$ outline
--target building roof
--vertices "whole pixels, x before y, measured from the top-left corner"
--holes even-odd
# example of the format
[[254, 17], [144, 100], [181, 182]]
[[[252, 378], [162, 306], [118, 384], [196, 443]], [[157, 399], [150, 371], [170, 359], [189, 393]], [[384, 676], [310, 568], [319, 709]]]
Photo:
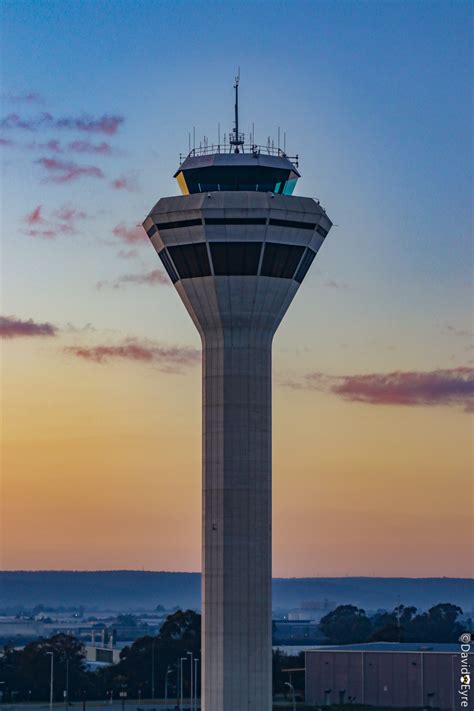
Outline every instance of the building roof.
[[269, 155], [259, 151], [236, 154], [232, 152], [213, 153], [205, 155], [195, 155], [189, 154], [181, 164], [174, 176], [175, 178], [180, 171], [200, 168], [217, 167], [242, 167], [257, 166], [267, 168], [283, 168], [294, 172], [299, 178], [300, 174], [295, 165], [285, 154], [275, 155]]
[[460, 653], [460, 643], [408, 643], [386, 642], [373, 642], [368, 643], [341, 645], [325, 645], [316, 647], [306, 648], [306, 652], [319, 652], [323, 651], [338, 652], [407, 652], [430, 653]]

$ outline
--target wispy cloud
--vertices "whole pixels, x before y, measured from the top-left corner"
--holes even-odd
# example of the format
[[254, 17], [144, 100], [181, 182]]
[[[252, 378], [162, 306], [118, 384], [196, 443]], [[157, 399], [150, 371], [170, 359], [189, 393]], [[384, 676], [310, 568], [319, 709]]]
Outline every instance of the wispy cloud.
[[28, 92], [30, 93], [18, 94], [7, 94], [2, 97], [4, 100], [12, 103], [23, 104], [44, 104], [45, 102], [43, 98], [39, 93], [35, 92]]
[[110, 287], [115, 289], [119, 289], [131, 285], [148, 285], [152, 286], [159, 285], [170, 285], [170, 281], [166, 274], [159, 269], [154, 270], [142, 273], [126, 274], [120, 276], [114, 280], [110, 281], [99, 281], [96, 285], [98, 289], [102, 289], [104, 287]]
[[60, 220], [65, 222], [69, 224], [74, 223], [78, 220], [86, 219], [87, 214], [83, 211], [73, 207], [67, 206], [63, 206], [54, 212], [53, 216]]
[[114, 189], [119, 190], [124, 190], [132, 192], [135, 192], [139, 190], [137, 179], [133, 176], [120, 176], [120, 177], [111, 181], [111, 185]]
[[77, 222], [86, 218], [87, 214], [83, 211], [67, 205], [51, 212], [46, 216], [42, 205], [38, 205], [29, 213], [24, 216], [23, 220], [26, 224], [27, 228], [25, 232], [28, 236], [49, 239], [53, 239], [61, 235], [68, 234], [73, 234], [77, 232]]
[[465, 329], [458, 328], [448, 323], [438, 324], [439, 329], [442, 334], [454, 337], [465, 338], [471, 338], [472, 334], [469, 330]]
[[123, 259], [131, 259], [135, 258], [139, 256], [139, 254], [138, 250], [134, 249], [124, 250], [126, 249], [122, 249], [117, 252], [117, 256]]
[[120, 152], [105, 140], [98, 143], [94, 143], [88, 140], [77, 140], [62, 144], [59, 139], [51, 139], [43, 143], [34, 142], [30, 143], [26, 147], [30, 150], [34, 150], [49, 151], [56, 154], [65, 154], [69, 153], [84, 154], [103, 156], [110, 156], [118, 154]]
[[0, 138], [0, 146], [7, 147], [12, 147], [16, 145], [14, 141], [9, 139], [5, 139], [1, 137]]
[[67, 150], [72, 152], [94, 154], [108, 156], [118, 153], [118, 151], [108, 143], [103, 141], [102, 143], [95, 144], [85, 140], [71, 142], [67, 146]]
[[113, 235], [119, 240], [130, 245], [134, 245], [142, 243], [148, 242], [148, 238], [145, 231], [141, 225], [132, 226], [130, 227], [120, 222], [112, 231]]
[[65, 161], [54, 158], [41, 158], [35, 161], [35, 162], [43, 167], [50, 175], [46, 178], [46, 182], [65, 183], [72, 182], [82, 177], [105, 178], [102, 170], [96, 166], [80, 165], [72, 161]]
[[45, 221], [41, 214], [42, 210], [42, 206], [38, 205], [37, 207], [33, 209], [31, 213], [29, 213], [24, 217], [24, 221], [29, 225], [35, 225], [46, 222]]
[[86, 115], [75, 117], [55, 117], [45, 112], [34, 118], [23, 118], [15, 113], [11, 113], [5, 117], [0, 121], [0, 128], [6, 130], [16, 130], [35, 131], [45, 129], [51, 130], [62, 129], [97, 134], [112, 135], [116, 134], [124, 120], [122, 116], [106, 114], [97, 118]]
[[148, 364], [152, 364], [167, 372], [182, 372], [183, 368], [191, 367], [200, 362], [201, 355], [199, 351], [191, 347], [167, 346], [151, 341], [129, 338], [117, 344], [86, 346], [69, 346], [64, 349], [66, 353], [81, 359], [102, 365], [115, 360], [128, 361], [135, 361]]
[[30, 319], [25, 321], [12, 316], [0, 316], [0, 338], [9, 339], [23, 337], [33, 337], [56, 336], [58, 328], [50, 323], [38, 323]]
[[325, 390], [340, 396], [346, 400], [377, 405], [422, 406], [461, 406], [466, 411], [471, 411], [474, 405], [474, 368], [466, 367], [459, 367], [451, 369], [440, 369], [432, 371], [396, 371], [385, 374], [372, 373], [364, 375], [353, 375], [333, 376], [317, 372], [309, 373], [301, 380], [288, 381], [284, 384], [292, 388]]
[[326, 279], [321, 282], [322, 286], [327, 288], [344, 290], [348, 288], [348, 285], [344, 282], [340, 282], [333, 279]]

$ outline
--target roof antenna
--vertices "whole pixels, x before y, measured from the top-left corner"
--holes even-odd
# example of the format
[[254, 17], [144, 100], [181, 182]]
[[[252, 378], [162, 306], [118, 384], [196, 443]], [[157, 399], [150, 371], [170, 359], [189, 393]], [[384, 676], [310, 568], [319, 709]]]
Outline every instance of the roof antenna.
[[240, 78], [240, 68], [239, 66], [237, 75], [235, 78], [235, 82], [234, 86], [235, 92], [235, 130], [233, 135], [231, 134], [230, 142], [231, 146], [235, 146], [234, 153], [240, 153], [239, 146], [243, 146], [244, 142], [242, 137], [239, 134], [239, 127], [238, 104], [238, 93]]

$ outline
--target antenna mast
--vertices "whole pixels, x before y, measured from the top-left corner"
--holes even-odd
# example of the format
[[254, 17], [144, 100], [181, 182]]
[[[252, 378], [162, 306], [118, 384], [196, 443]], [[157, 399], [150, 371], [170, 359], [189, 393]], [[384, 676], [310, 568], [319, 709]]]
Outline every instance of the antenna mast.
[[244, 136], [239, 133], [239, 126], [238, 103], [238, 92], [240, 80], [240, 67], [239, 67], [237, 76], [235, 78], [235, 82], [234, 86], [235, 92], [235, 126], [234, 131], [231, 135], [230, 140], [230, 145], [234, 147], [234, 153], [239, 153], [240, 149], [239, 147], [244, 145]]

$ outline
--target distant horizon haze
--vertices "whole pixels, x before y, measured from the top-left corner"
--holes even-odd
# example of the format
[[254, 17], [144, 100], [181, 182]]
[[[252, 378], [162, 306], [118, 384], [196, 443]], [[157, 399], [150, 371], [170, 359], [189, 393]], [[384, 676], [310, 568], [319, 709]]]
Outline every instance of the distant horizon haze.
[[[84, 605], [89, 609], [125, 609], [152, 608], [159, 604], [169, 607], [196, 607], [200, 606], [201, 573], [137, 571], [0, 571], [0, 604], [3, 608], [30, 607], [41, 604], [55, 607]], [[425, 609], [438, 603], [449, 602], [460, 605], [467, 613], [471, 613], [474, 596], [474, 580], [455, 578], [378, 578], [346, 576], [342, 577], [292, 578], [273, 578], [272, 589], [273, 608], [282, 607], [296, 608], [315, 601], [320, 604], [326, 599], [331, 605], [352, 604], [371, 609], [394, 607], [398, 604], [412, 605]]]

